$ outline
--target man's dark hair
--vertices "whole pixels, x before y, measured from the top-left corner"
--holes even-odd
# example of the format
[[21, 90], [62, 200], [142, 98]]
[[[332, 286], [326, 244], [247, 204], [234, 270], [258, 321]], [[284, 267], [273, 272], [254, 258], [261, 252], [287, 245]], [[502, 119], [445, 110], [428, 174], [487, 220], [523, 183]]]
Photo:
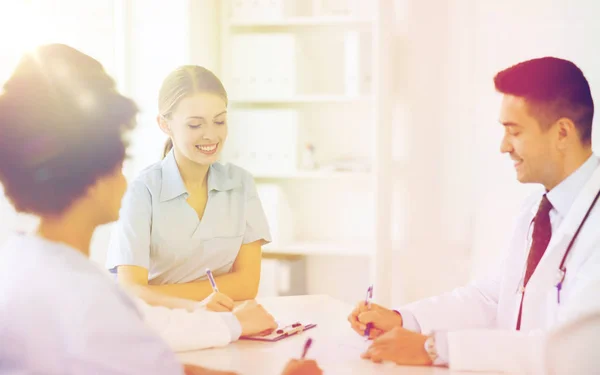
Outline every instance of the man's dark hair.
[[591, 143], [592, 127], [594, 111], [594, 105], [589, 85], [582, 71], [573, 62], [553, 57], [543, 57], [522, 62], [500, 72], [494, 78], [496, 90], [501, 93], [524, 98], [527, 103], [532, 116], [538, 120], [542, 128], [547, 128], [561, 118], [567, 118], [574, 122], [583, 143]]

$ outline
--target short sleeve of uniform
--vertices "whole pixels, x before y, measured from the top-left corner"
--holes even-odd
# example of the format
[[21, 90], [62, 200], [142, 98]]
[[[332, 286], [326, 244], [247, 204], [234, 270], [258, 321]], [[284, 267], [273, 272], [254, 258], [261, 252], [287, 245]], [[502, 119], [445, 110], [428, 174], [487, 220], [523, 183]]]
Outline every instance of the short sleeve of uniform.
[[152, 199], [149, 189], [143, 181], [135, 180], [130, 187], [124, 196], [120, 213], [120, 217], [113, 229], [110, 244], [107, 255], [106, 267], [111, 270], [122, 265], [129, 265], [138, 266], [149, 269], [152, 216]]
[[242, 244], [246, 244], [258, 241], [262, 241], [262, 246], [272, 241], [267, 219], [252, 176], [249, 174], [244, 178], [244, 182], [246, 205], [246, 226]]

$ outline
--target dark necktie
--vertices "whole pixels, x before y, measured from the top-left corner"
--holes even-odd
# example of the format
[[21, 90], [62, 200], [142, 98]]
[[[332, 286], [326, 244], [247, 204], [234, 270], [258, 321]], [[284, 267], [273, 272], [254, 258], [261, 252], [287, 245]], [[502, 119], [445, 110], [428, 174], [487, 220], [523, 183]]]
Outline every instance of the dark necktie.
[[527, 266], [523, 285], [526, 286], [530, 278], [547, 248], [551, 238], [552, 231], [549, 213], [552, 208], [552, 205], [547, 198], [546, 194], [544, 194], [534, 220], [534, 227], [532, 237], [532, 242], [527, 261]]

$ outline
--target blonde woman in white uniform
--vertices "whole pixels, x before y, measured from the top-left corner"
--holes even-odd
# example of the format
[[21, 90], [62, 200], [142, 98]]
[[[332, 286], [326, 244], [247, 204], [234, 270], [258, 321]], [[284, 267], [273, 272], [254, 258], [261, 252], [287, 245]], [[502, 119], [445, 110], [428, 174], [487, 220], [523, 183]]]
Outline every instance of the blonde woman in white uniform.
[[[215, 276], [220, 291], [234, 300], [246, 300], [255, 298], [260, 278], [261, 246], [270, 241], [269, 228], [251, 175], [240, 167], [218, 163], [218, 159], [227, 137], [227, 94], [219, 79], [211, 72], [199, 66], [183, 66], [172, 72], [164, 81], [159, 94], [159, 110], [158, 123], [162, 131], [169, 136], [164, 159], [146, 169], [133, 181], [124, 201], [119, 221], [108, 253], [107, 268], [118, 274], [118, 278], [122, 283], [136, 285], [171, 296], [201, 301], [212, 293], [211, 285], [206, 279], [205, 269], [210, 268]], [[145, 298], [150, 303], [157, 302], [150, 298]]]

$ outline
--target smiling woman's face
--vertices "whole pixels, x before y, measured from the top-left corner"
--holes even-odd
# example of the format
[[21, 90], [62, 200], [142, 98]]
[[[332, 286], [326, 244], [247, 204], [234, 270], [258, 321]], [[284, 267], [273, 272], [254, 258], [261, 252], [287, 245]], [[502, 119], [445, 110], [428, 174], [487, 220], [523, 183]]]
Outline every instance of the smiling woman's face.
[[199, 93], [182, 99], [170, 116], [166, 121], [168, 125], [167, 131], [173, 140], [174, 147], [179, 154], [198, 164], [209, 165], [217, 161], [222, 150], [228, 133], [227, 120], [227, 110], [226, 103], [223, 98], [217, 95], [208, 93]]

